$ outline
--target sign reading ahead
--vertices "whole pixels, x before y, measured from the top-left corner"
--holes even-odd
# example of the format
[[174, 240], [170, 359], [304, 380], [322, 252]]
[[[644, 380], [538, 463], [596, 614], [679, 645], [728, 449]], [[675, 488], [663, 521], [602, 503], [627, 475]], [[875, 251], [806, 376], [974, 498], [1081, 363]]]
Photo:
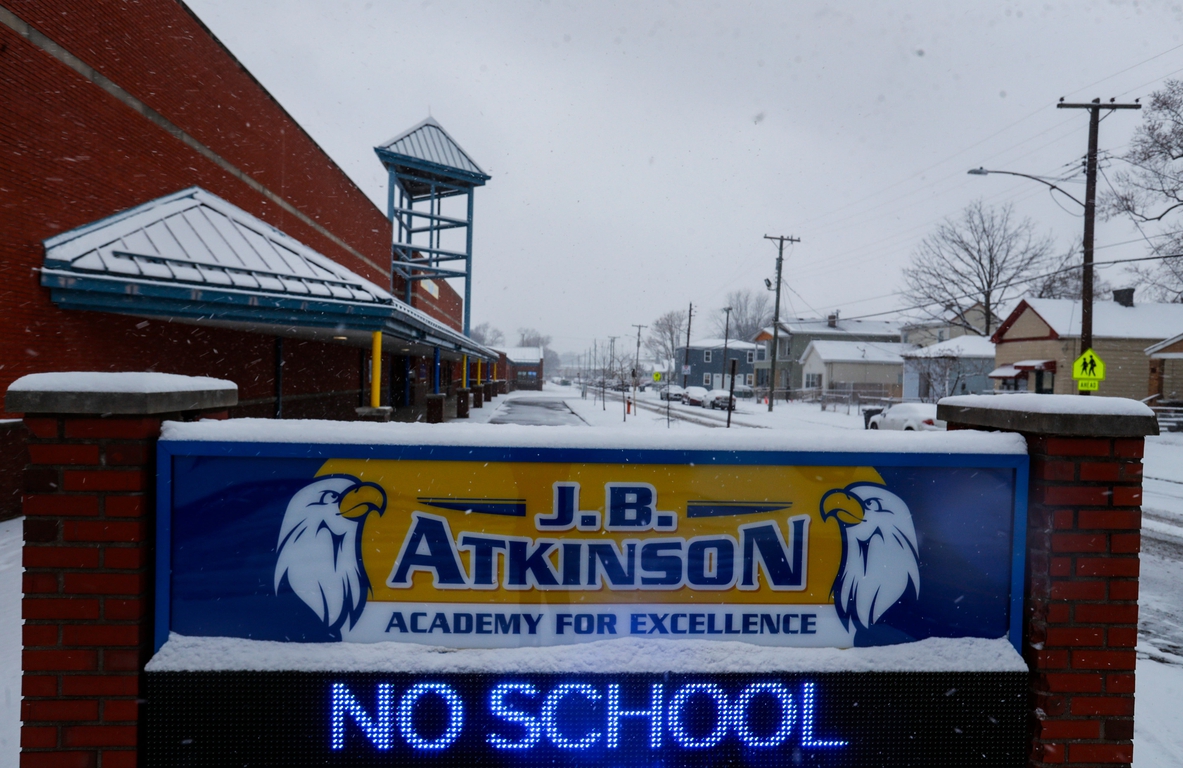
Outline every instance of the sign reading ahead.
[[765, 645], [845, 647], [939, 637], [1001, 637], [1017, 626], [1014, 527], [1016, 482], [1015, 457], [884, 455], [882, 461], [841, 454], [650, 452], [436, 448], [359, 448], [367, 457], [268, 458], [268, 447], [252, 445], [227, 456], [194, 455], [199, 442], [168, 458], [171, 520], [160, 550], [170, 556], [171, 583], [159, 608], [158, 644], [172, 631], [185, 635], [304, 641], [403, 641], [455, 647], [545, 646], [632, 636], [742, 640]]
[[1098, 391], [1100, 382], [1106, 378], [1106, 369], [1104, 361], [1090, 348], [1073, 362], [1072, 374], [1078, 385], [1078, 391]]

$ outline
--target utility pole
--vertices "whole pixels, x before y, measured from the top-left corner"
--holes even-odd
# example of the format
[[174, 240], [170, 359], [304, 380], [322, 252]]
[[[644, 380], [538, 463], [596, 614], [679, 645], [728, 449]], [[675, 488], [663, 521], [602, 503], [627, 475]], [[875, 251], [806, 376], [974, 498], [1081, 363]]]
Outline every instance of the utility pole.
[[687, 334], [684, 358], [683, 373], [683, 390], [688, 386], [688, 373], [690, 353], [690, 347], [691, 329], [693, 313], [693, 304], [690, 302], [687, 320]]
[[[1084, 219], [1081, 330], [1081, 354], [1092, 347], [1093, 325], [1093, 296], [1094, 274], [1093, 261], [1096, 187], [1099, 124], [1101, 110], [1141, 109], [1140, 103], [1116, 104], [1112, 98], [1109, 104], [1103, 104], [1098, 97], [1089, 103], [1066, 103], [1061, 99], [1056, 108], [1089, 109], [1088, 153], [1086, 157], [1086, 187]], [[1080, 390], [1078, 394], [1089, 395], [1089, 390]]]
[[[728, 353], [729, 331], [729, 317], [733, 307], [726, 307], [722, 310], [725, 312], [725, 332], [723, 354], [722, 368], [723, 374], [722, 379], [726, 379], [728, 368]], [[725, 381], [721, 382], [725, 385]]]
[[637, 404], [638, 388], [639, 353], [641, 342], [641, 331], [649, 326], [643, 325], [633, 324], [633, 327], [637, 328], [637, 338], [636, 353], [633, 371], [633, 403]]
[[772, 351], [770, 373], [770, 389], [768, 401], [768, 411], [772, 413], [775, 397], [776, 381], [779, 339], [779, 316], [784, 246], [786, 242], [793, 243], [799, 243], [800, 239], [789, 236], [767, 236], [763, 238], [778, 243], [778, 255], [776, 265], [776, 279]]
[[[616, 361], [614, 347], [615, 341], [619, 336], [609, 336], [610, 343], [609, 366], [611, 367], [615, 367], [617, 363]], [[625, 410], [626, 406], [625, 399], [622, 394], [622, 421], [627, 421], [627, 413]]]

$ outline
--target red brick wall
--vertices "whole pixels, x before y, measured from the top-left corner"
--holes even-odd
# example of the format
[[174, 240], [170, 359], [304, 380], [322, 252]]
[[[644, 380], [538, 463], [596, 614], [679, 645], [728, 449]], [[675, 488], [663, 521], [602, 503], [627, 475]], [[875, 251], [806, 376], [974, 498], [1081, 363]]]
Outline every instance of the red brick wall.
[[1024, 656], [1033, 675], [1030, 689], [1032, 720], [1031, 766], [1129, 766], [1133, 753], [1135, 669], [1137, 635], [1143, 439], [1049, 437], [1027, 434], [1031, 471], [1027, 540], [1027, 575]]
[[[95, 313], [58, 310], [38, 282], [45, 238], [196, 184], [270, 223], [385, 288], [390, 275], [361, 260], [5, 26], [0, 26], [0, 209], [5, 237], [0, 238], [0, 323], [0, 389], [26, 373], [61, 370], [150, 370], [228, 378], [238, 383], [243, 401], [273, 396], [273, 339], [262, 335]], [[135, 3], [11, 0], [7, 8], [332, 232], [377, 265], [389, 260], [389, 225], [385, 217], [183, 5], [170, 0], [141, 0]], [[285, 378], [285, 392], [292, 395], [357, 388], [356, 350], [335, 345], [289, 343], [292, 376]], [[459, 300], [451, 289], [441, 285], [441, 304], [426, 311], [459, 327]]]
[[438, 299], [423, 289], [421, 280], [416, 282], [412, 293], [413, 305], [433, 318], [456, 330], [462, 330], [463, 312], [463, 299], [448, 283], [442, 281], [434, 281], [440, 293]]
[[23, 626], [21, 768], [115, 768], [135, 765], [139, 714], [139, 675], [151, 651], [151, 574], [155, 443], [161, 420], [172, 416], [113, 418], [28, 418], [30, 464], [25, 474], [25, 520]]

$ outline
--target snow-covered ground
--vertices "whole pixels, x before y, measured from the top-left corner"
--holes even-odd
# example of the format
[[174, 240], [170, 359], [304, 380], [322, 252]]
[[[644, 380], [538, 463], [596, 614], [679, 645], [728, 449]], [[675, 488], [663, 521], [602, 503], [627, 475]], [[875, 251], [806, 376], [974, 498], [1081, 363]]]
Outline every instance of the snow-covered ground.
[[[1135, 768], [1155, 768], [1183, 763], [1183, 723], [1175, 714], [1183, 685], [1183, 572], [1183, 434], [1170, 434], [1148, 439], [1144, 463], [1145, 483], [1137, 710], [1136, 715]], [[0, 768], [16, 768], [19, 748], [21, 520], [0, 523], [0, 616], [11, 617], [0, 624], [0, 678], [4, 692], [0, 704]], [[473, 409], [470, 423], [483, 424], [520, 408], [504, 407], [508, 401], [536, 398], [553, 401], [544, 409], [552, 419], [560, 400], [578, 420], [590, 425], [635, 430], [677, 430], [680, 434], [709, 433], [716, 427], [674, 419], [667, 425], [664, 405], [653, 391], [641, 394], [641, 405], [662, 406], [662, 413], [643, 408], [625, 420], [621, 400], [610, 392], [606, 404], [589, 392], [585, 400], [577, 388], [547, 386], [543, 392], [521, 392], [499, 397], [481, 409]], [[771, 415], [763, 404], [741, 401], [733, 417], [733, 429], [816, 430], [862, 430], [863, 420], [856, 410], [822, 411], [818, 405], [777, 403]], [[727, 414], [673, 404], [671, 411], [722, 426]]]

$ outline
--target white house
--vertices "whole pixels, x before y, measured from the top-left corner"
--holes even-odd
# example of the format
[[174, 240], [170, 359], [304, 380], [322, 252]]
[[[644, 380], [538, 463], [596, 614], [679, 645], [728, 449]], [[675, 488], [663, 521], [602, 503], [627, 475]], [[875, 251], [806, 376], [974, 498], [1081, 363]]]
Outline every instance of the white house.
[[904, 353], [916, 349], [915, 345], [894, 342], [813, 340], [808, 346], [800, 359], [805, 388], [823, 391], [842, 391], [874, 396], [900, 397], [902, 393]]

